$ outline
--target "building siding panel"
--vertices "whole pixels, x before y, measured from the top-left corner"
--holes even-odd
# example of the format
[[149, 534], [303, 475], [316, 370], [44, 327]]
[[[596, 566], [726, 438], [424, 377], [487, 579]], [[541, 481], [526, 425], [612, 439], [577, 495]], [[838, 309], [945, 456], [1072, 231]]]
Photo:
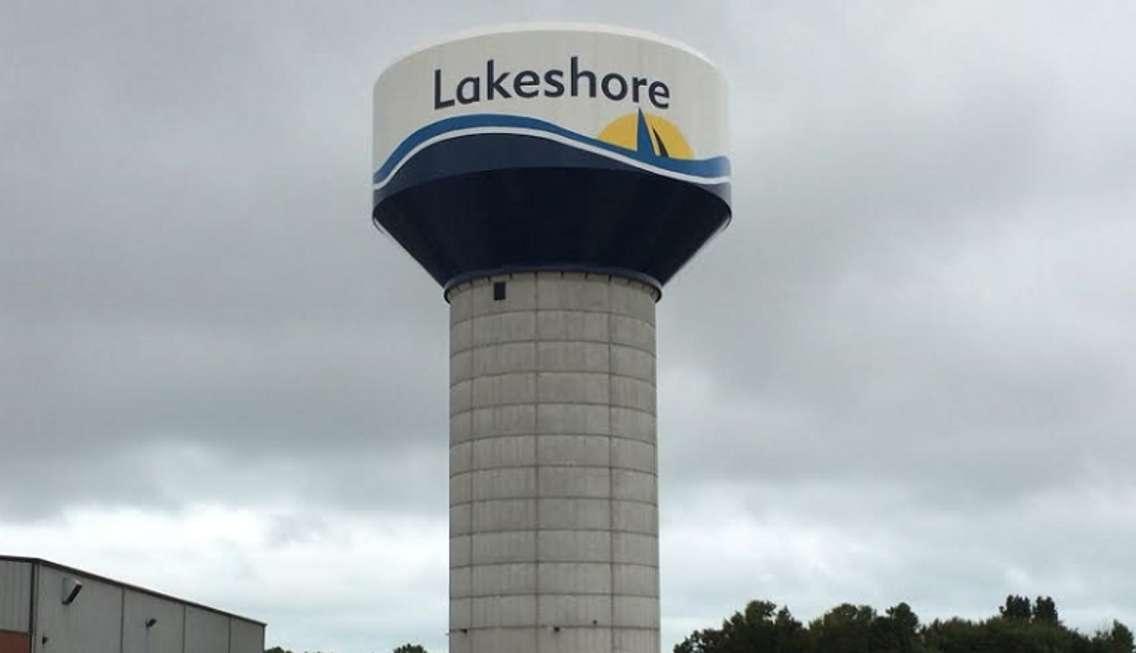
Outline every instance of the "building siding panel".
[[264, 628], [258, 624], [235, 618], [231, 618], [232, 635], [230, 653], [261, 653], [265, 650], [264, 641]]
[[229, 653], [229, 617], [188, 605], [186, 612], [186, 638], [185, 653]]
[[[36, 653], [51, 653], [61, 651], [81, 651], [85, 653], [120, 653], [123, 588], [78, 574], [39, 565], [36, 598], [36, 637], [33, 641]], [[66, 605], [62, 604], [63, 582], [68, 576], [83, 582], [83, 589], [73, 603]]]
[[31, 579], [31, 564], [26, 562], [0, 560], [0, 631], [28, 632], [29, 622]]
[[[144, 593], [127, 589], [125, 599], [125, 610], [122, 622], [123, 631], [122, 635], [123, 653], [181, 653], [183, 637], [183, 609], [182, 604]], [[146, 622], [151, 619], [157, 620], [147, 629]]]
[[[205, 653], [262, 653], [264, 645], [264, 625], [236, 615], [232, 615], [76, 569], [37, 559], [0, 556], [0, 653]], [[63, 605], [65, 578], [82, 582], [82, 589], [71, 604]]]

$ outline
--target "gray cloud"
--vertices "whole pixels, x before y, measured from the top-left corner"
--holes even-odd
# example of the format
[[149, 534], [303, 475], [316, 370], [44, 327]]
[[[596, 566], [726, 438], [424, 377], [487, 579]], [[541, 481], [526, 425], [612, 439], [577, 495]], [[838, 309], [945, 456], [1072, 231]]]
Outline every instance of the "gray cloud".
[[[731, 79], [735, 179], [735, 222], [668, 287], [659, 315], [665, 638], [669, 642], [758, 596], [784, 601], [807, 617], [838, 601], [910, 601], [924, 617], [987, 614], [1006, 592], [1053, 593], [1069, 622], [1089, 629], [1108, 616], [1136, 622], [1128, 552], [1136, 547], [1131, 517], [1136, 337], [1131, 250], [1136, 241], [1136, 136], [1129, 126], [1136, 99], [1130, 74], [1132, 9], [1118, 5], [794, 3], [571, 4], [416, 4], [413, 10], [362, 3], [289, 8], [261, 4], [176, 7], [120, 2], [87, 8], [45, 2], [6, 8], [0, 24], [0, 56], [10, 64], [0, 102], [0, 215], [0, 436], [0, 524], [30, 535], [0, 544], [45, 549], [75, 511], [136, 511], [189, 528], [202, 504], [269, 515], [254, 542], [191, 561], [208, 575], [233, 565], [264, 581], [267, 560], [279, 568], [267, 597], [232, 582], [211, 585], [165, 576], [166, 589], [244, 605], [271, 623], [284, 644], [352, 651], [409, 638], [444, 647], [444, 568], [414, 578], [374, 576], [366, 592], [349, 591], [350, 561], [376, 564], [352, 543], [445, 516], [446, 309], [435, 284], [368, 223], [370, 85], [381, 67], [404, 50], [453, 30], [508, 20], [554, 18], [631, 24], [686, 40], [718, 61]], [[288, 577], [305, 578], [310, 558], [273, 557], [323, 547], [344, 557], [321, 578], [337, 589], [297, 602]], [[130, 566], [115, 554], [72, 548], [59, 555], [89, 560], [110, 574]], [[404, 594], [430, 609], [397, 609]]]

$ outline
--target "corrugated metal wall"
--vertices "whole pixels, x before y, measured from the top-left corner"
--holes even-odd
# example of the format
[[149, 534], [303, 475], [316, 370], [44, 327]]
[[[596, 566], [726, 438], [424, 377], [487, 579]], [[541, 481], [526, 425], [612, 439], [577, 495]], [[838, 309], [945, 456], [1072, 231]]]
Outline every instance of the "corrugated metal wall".
[[[144, 593], [127, 589], [125, 594], [124, 615], [122, 622], [122, 653], [155, 653], [162, 652], [181, 653], [183, 644], [184, 630], [184, 609], [181, 604]], [[150, 628], [146, 625], [149, 620], [155, 620]]]
[[27, 633], [29, 625], [30, 597], [31, 585], [31, 564], [26, 562], [8, 561], [0, 560], [0, 630]]
[[186, 623], [187, 627], [184, 653], [216, 653], [229, 651], [229, 620], [227, 616], [211, 612], [190, 606], [186, 607]]
[[[36, 633], [32, 641], [35, 653], [79, 652], [86, 653], [120, 653], [123, 591], [121, 587], [68, 573], [41, 564], [37, 569]], [[63, 605], [63, 582], [66, 577], [78, 577], [84, 584], [79, 598], [69, 605]]]
[[[0, 560], [0, 653], [262, 653], [264, 649], [264, 627], [257, 623], [180, 602], [55, 566], [24, 561]], [[62, 604], [65, 577], [82, 581], [83, 587], [73, 604]], [[35, 570], [35, 615], [31, 616], [33, 565]], [[36, 627], [29, 648], [27, 632], [33, 620]]]
[[231, 622], [232, 631], [230, 653], [261, 653], [265, 650], [264, 643], [264, 628], [255, 623], [233, 618]]

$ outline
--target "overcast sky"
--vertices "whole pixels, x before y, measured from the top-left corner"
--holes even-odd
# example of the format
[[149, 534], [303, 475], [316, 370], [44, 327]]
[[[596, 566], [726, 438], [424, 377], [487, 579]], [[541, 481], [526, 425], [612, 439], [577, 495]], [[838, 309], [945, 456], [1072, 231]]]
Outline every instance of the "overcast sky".
[[0, 553], [42, 556], [269, 621], [268, 642], [298, 650], [373, 653], [409, 640], [443, 652], [447, 625], [447, 307], [435, 282], [370, 225], [371, 87], [380, 70], [407, 49], [467, 27], [540, 19], [604, 22], [645, 29], [688, 42], [720, 63], [732, 85], [734, 223], [671, 283], [658, 309], [663, 642], [666, 651], [693, 628], [711, 626], [752, 598], [768, 598], [809, 619], [838, 602], [911, 603], [921, 617], [990, 615], [1006, 593], [1053, 594], [1067, 623], [1089, 631], [1115, 617], [1136, 626], [1136, 83], [1136, 6], [1129, 2], [485, 2], [211, 3], [4, 1], [0, 21]]

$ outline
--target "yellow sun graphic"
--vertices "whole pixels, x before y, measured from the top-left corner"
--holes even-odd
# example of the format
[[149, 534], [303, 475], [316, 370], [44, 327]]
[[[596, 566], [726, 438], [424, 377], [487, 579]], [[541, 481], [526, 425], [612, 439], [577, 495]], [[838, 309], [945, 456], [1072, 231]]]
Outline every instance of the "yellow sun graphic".
[[[655, 114], [643, 113], [648, 135], [651, 141], [650, 146], [655, 155], [676, 159], [692, 159], [695, 154], [676, 125], [668, 120]], [[638, 150], [639, 113], [630, 113], [613, 120], [598, 135], [599, 140], [631, 150]]]

